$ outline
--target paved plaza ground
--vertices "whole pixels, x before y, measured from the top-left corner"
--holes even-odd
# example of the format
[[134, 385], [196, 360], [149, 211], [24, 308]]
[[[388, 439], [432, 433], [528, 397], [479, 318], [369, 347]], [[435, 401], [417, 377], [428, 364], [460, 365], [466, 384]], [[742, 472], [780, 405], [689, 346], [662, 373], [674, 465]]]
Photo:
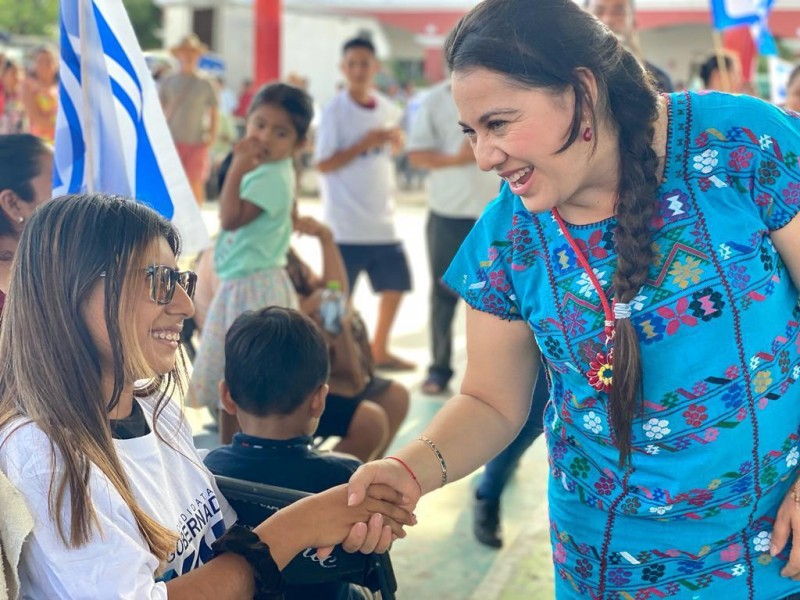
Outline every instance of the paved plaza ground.
[[[419, 524], [410, 530], [409, 537], [394, 544], [391, 555], [399, 586], [397, 600], [543, 600], [552, 598], [552, 569], [549, 544], [546, 499], [546, 458], [544, 440], [539, 438], [525, 455], [503, 498], [503, 522], [506, 545], [501, 551], [491, 550], [477, 543], [471, 535], [471, 501], [476, 475], [468, 477], [422, 499], [417, 510]], [[414, 279], [414, 291], [404, 300], [395, 328], [393, 348], [397, 353], [416, 362], [419, 369], [396, 377], [411, 390], [411, 410], [395, 442], [396, 447], [416, 438], [430, 419], [448, 398], [422, 395], [419, 388], [428, 359], [428, 304], [429, 286], [424, 234], [426, 211], [424, 192], [405, 192], [398, 197], [398, 225], [409, 255]], [[377, 304], [365, 280], [356, 285], [355, 303], [369, 324], [374, 324]], [[463, 308], [458, 313], [454, 343], [456, 376], [451, 387], [456, 390], [465, 364]], [[203, 429], [208, 420], [204, 412], [187, 409], [199, 444], [208, 447], [214, 438]], [[317, 257], [316, 241], [302, 238], [295, 241], [303, 257]], [[316, 198], [304, 198], [299, 205], [301, 213], [320, 216], [320, 204]], [[203, 210], [210, 230], [216, 231], [216, 204], [211, 203]]]

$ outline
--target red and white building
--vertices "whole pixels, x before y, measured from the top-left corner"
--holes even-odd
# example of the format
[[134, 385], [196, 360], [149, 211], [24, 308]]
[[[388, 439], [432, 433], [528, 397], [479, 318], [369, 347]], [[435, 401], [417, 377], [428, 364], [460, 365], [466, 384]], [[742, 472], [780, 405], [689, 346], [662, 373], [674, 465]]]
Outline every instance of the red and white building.
[[[312, 94], [322, 102], [332, 95], [340, 79], [338, 68], [340, 46], [347, 38], [363, 33], [371, 35], [381, 58], [400, 72], [423, 75], [428, 81], [436, 81], [443, 76], [442, 44], [445, 36], [463, 14], [476, 4], [478, 0], [283, 0], [281, 20], [280, 55], [280, 73], [285, 76], [293, 72], [309, 77]], [[169, 46], [189, 31], [194, 31], [226, 60], [231, 86], [253, 74], [254, 34], [254, 0], [156, 0], [163, 10], [165, 45]], [[712, 41], [708, 0], [636, 0], [638, 25], [643, 53], [652, 62], [666, 70], [675, 82], [688, 83], [693, 67], [712, 51]], [[800, 0], [776, 0], [770, 23], [772, 31], [790, 49], [796, 48], [800, 57]], [[746, 31], [726, 33], [726, 45], [743, 49], [750, 34]], [[746, 49], [743, 62], [749, 62]]]

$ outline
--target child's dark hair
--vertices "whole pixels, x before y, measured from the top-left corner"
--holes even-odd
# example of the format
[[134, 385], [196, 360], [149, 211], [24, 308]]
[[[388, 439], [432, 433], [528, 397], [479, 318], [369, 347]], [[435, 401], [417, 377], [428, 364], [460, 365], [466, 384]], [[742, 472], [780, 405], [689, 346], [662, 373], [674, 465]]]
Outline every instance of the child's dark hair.
[[311, 319], [296, 310], [273, 306], [255, 311], [245, 312], [236, 319], [226, 334], [225, 345], [225, 380], [233, 400], [244, 412], [259, 416], [291, 414], [320, 386], [326, 383], [329, 375], [329, 358], [327, 346], [319, 328]]
[[362, 48], [368, 50], [374, 55], [376, 54], [375, 47], [371, 40], [364, 37], [357, 37], [349, 40], [343, 45], [342, 50], [342, 55], [346, 54], [349, 50], [358, 48]]
[[249, 106], [247, 114], [248, 118], [259, 106], [270, 105], [277, 106], [285, 110], [288, 114], [296, 131], [299, 140], [303, 140], [307, 135], [314, 112], [312, 99], [305, 91], [293, 86], [283, 83], [271, 83], [263, 86], [255, 93]]
[[[715, 71], [719, 70], [720, 64], [720, 58], [716, 53], [710, 56], [700, 65], [699, 74], [705, 88], [709, 86], [711, 78]], [[732, 56], [728, 54], [721, 54], [721, 61], [729, 72], [734, 68], [734, 60]]]

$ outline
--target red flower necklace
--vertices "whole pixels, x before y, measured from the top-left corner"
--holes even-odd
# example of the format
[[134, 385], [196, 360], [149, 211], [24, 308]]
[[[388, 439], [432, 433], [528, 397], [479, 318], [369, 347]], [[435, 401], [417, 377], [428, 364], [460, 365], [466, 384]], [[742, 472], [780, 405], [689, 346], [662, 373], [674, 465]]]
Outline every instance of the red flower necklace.
[[616, 319], [629, 318], [631, 311], [629, 304], [613, 301], [613, 308], [587, 259], [570, 233], [557, 209], [553, 208], [551, 212], [563, 235], [575, 254], [578, 262], [588, 277], [599, 297], [603, 308], [605, 319], [605, 343], [606, 351], [599, 351], [590, 363], [586, 375], [591, 386], [596, 390], [608, 393], [611, 388], [613, 380], [613, 343]]

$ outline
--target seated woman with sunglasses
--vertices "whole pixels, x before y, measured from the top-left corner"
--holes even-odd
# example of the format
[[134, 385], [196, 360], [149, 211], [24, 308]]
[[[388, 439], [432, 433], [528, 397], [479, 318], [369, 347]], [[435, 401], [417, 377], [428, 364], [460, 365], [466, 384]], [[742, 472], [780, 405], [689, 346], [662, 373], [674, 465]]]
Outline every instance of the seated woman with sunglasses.
[[169, 398], [186, 378], [178, 353], [182, 322], [193, 315], [194, 273], [175, 270], [179, 240], [172, 225], [143, 205], [116, 197], [93, 195], [56, 199], [37, 210], [23, 232], [13, 270], [0, 341], [0, 468], [22, 495], [35, 521], [34, 530], [24, 545], [19, 575], [24, 598], [162, 598], [223, 599], [263, 597], [281, 587], [279, 570], [302, 548], [317, 547], [323, 555], [343, 540], [348, 551], [384, 551], [412, 517], [394, 506], [401, 498], [390, 489], [375, 487], [371, 499], [357, 507], [347, 507], [345, 486], [303, 500], [283, 510], [251, 531], [234, 526], [236, 517], [200, 460], [179, 406]]

